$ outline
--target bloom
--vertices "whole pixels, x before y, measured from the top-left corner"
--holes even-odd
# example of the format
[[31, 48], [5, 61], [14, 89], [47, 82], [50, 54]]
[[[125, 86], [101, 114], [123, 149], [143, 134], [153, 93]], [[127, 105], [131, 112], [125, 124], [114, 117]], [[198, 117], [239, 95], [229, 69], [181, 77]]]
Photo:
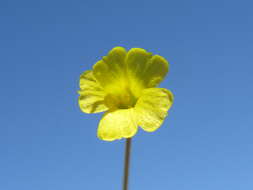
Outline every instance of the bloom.
[[104, 57], [93, 66], [93, 70], [88, 70], [81, 74], [80, 78], [79, 105], [81, 110], [86, 113], [96, 113], [106, 111], [101, 120], [98, 127], [97, 134], [98, 138], [108, 141], [124, 138], [129, 138], [135, 135], [139, 127], [148, 132], [152, 132], [159, 128], [167, 115], [167, 113], [173, 102], [173, 94], [168, 90], [164, 88], [156, 88], [166, 75], [169, 68], [168, 62], [162, 57], [158, 55], [153, 55], [145, 50], [140, 48], [131, 48], [128, 52], [122, 47], [115, 47]]

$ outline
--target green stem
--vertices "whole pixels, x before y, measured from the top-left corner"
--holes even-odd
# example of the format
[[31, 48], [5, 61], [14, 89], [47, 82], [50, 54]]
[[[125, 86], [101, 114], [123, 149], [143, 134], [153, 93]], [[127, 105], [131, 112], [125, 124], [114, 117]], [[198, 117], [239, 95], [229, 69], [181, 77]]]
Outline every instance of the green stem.
[[128, 190], [129, 173], [130, 158], [131, 148], [131, 138], [127, 138], [126, 140], [125, 151], [125, 156], [124, 171], [123, 186], [123, 190]]

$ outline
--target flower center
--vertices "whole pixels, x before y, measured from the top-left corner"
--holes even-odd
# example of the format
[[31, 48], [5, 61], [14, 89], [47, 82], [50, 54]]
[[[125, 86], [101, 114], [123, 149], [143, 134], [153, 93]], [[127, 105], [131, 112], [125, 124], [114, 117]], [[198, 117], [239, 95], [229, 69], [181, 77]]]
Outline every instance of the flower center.
[[105, 104], [106, 104], [108, 108], [113, 109], [128, 109], [135, 106], [136, 103], [138, 98], [134, 96], [130, 89], [128, 88], [124, 88], [124, 89], [117, 91], [119, 92], [114, 92], [110, 94], [108, 94], [105, 98]]

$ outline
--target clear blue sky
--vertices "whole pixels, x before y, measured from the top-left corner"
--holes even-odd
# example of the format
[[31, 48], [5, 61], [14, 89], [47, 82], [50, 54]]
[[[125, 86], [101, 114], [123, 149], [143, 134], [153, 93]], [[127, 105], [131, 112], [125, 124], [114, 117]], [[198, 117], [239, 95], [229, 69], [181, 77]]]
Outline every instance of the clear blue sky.
[[170, 89], [175, 95], [175, 102], [169, 116], [162, 127], [154, 133], [146, 133], [140, 130], [133, 140], [132, 162], [130, 182], [130, 190], [253, 190], [253, 119], [252, 115], [253, 99], [253, 74], [253, 14], [251, 1], [219, 0], [205, 1], [201, 0], [153, 1], [116, 0], [98, 1], [76, 0], [72, 1], [40, 0], [1, 0], [0, 5], [0, 79], [1, 90], [0, 123], [0, 190], [121, 190], [123, 163], [124, 141], [104, 142], [96, 138], [97, 125], [102, 114], [84, 114], [78, 109], [77, 98], [78, 82], [81, 72], [88, 69], [114, 46], [139, 47], [163, 56], [170, 61], [170, 73], [161, 86]]

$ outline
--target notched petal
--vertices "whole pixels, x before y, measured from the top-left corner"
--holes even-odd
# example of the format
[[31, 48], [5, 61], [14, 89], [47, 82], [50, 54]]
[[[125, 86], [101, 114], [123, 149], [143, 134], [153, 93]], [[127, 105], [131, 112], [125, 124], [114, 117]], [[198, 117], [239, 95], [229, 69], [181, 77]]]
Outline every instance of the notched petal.
[[130, 81], [134, 81], [142, 84], [144, 88], [148, 88], [157, 86], [164, 78], [166, 75], [168, 71], [169, 66], [167, 61], [162, 56], [156, 55], [152, 56], [152, 54], [143, 49], [139, 48], [132, 48], [128, 53], [126, 57], [127, 71]]

